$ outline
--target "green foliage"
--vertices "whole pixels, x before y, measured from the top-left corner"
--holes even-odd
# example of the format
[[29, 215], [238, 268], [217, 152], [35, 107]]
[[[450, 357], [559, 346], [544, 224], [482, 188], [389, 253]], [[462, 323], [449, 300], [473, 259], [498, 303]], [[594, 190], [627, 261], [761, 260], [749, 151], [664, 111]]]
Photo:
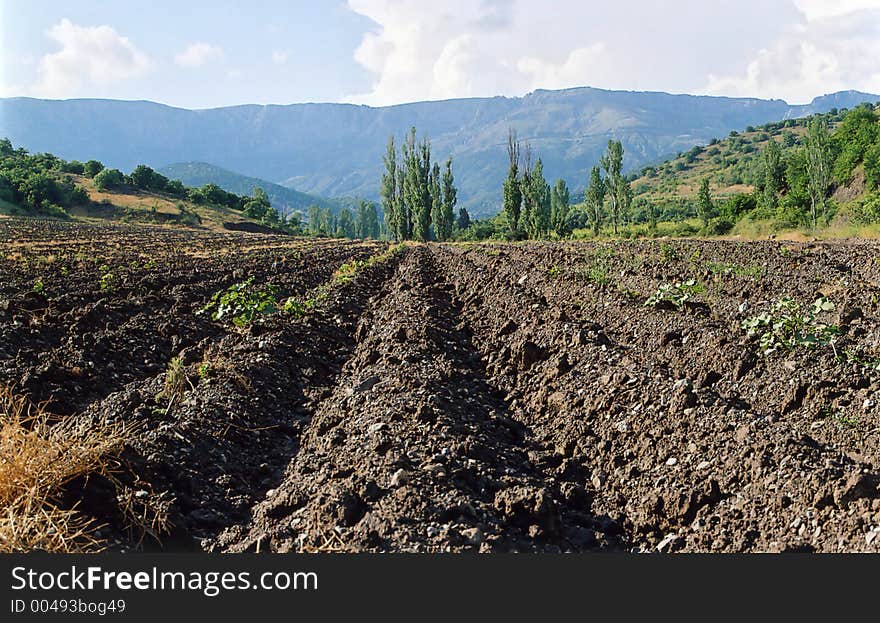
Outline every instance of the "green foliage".
[[117, 169], [102, 169], [94, 178], [94, 182], [97, 189], [102, 190], [112, 190], [117, 189], [124, 185], [125, 181], [125, 176]]
[[622, 175], [623, 155], [624, 151], [620, 141], [609, 140], [606, 153], [600, 160], [600, 165], [605, 172], [605, 187], [611, 204], [610, 217], [615, 236], [618, 232], [618, 228], [621, 212], [625, 210], [632, 195], [628, 184]]
[[460, 231], [466, 230], [470, 227], [471, 223], [470, 215], [466, 208], [462, 207], [459, 210], [459, 214], [457, 222], [457, 226]]
[[589, 185], [586, 194], [586, 202], [592, 218], [593, 235], [598, 235], [603, 217], [602, 211], [607, 188], [605, 182], [602, 177], [600, 169], [597, 165], [591, 168]]
[[704, 231], [709, 229], [709, 220], [715, 216], [715, 208], [712, 200], [708, 178], [702, 178], [698, 193], [697, 208], [697, 212], [703, 224]]
[[880, 190], [880, 139], [878, 141], [866, 149], [864, 159], [864, 167], [865, 171], [866, 185], [869, 190]]
[[542, 160], [539, 158], [530, 172], [521, 182], [523, 193], [523, 212], [524, 228], [530, 238], [535, 239], [546, 237], [549, 232], [551, 217], [551, 190], [544, 177]]
[[672, 262], [680, 260], [681, 256], [677, 248], [671, 244], [667, 243], [662, 243], [660, 246], [660, 254], [663, 261], [668, 262]]
[[820, 318], [822, 314], [836, 309], [834, 303], [822, 297], [809, 306], [802, 306], [792, 299], [787, 297], [779, 300], [770, 311], [744, 320], [741, 324], [749, 338], [757, 338], [763, 353], [769, 354], [778, 350], [792, 350], [799, 347], [811, 348], [832, 343], [839, 330], [837, 326], [825, 323]]
[[517, 140], [515, 131], [511, 129], [508, 135], [508, 154], [509, 164], [508, 175], [503, 184], [503, 212], [506, 217], [510, 233], [515, 235], [520, 226], [519, 222], [522, 208], [523, 194], [518, 175], [519, 169], [520, 145]]
[[609, 264], [605, 258], [596, 258], [592, 265], [581, 271], [576, 275], [597, 287], [602, 288], [610, 284], [611, 280]]
[[358, 207], [356, 225], [356, 237], [364, 239], [370, 238], [374, 239], [378, 239], [380, 235], [380, 228], [377, 209], [375, 203], [366, 201], [360, 201]]
[[348, 208], [342, 208], [337, 215], [337, 222], [335, 235], [338, 237], [342, 237], [352, 239], [356, 237], [356, 223], [354, 217]]
[[93, 178], [105, 168], [101, 162], [94, 160], [90, 160], [84, 163], [83, 170], [84, 175]]
[[181, 357], [177, 356], [170, 360], [166, 370], [164, 383], [162, 397], [169, 401], [169, 403], [179, 399], [183, 396], [185, 390], [186, 376], [185, 368]]
[[425, 138], [420, 141], [416, 141], [416, 129], [413, 127], [408, 135], [403, 148], [404, 171], [403, 184], [403, 197], [411, 216], [412, 230], [412, 239], [419, 241], [426, 241], [430, 239], [431, 209], [433, 203], [431, 191], [431, 151], [429, 139]]
[[568, 216], [570, 208], [570, 192], [565, 181], [559, 178], [551, 190], [550, 221], [550, 226], [552, 230], [557, 236], [562, 237], [568, 236], [572, 231], [569, 227]]
[[130, 182], [135, 188], [157, 192], [165, 192], [169, 181], [167, 177], [158, 173], [148, 166], [141, 164], [136, 167], [129, 176]]
[[853, 215], [856, 221], [863, 224], [870, 224], [880, 222], [880, 193], [875, 192], [868, 195], [862, 200], [854, 205], [853, 210]]
[[826, 208], [826, 199], [831, 182], [832, 148], [826, 123], [823, 118], [817, 117], [812, 120], [809, 127], [806, 150], [807, 160], [807, 188], [810, 198], [811, 209], [810, 214], [813, 227], [816, 227], [820, 208], [824, 215]]
[[385, 167], [385, 171], [382, 177], [380, 187], [380, 193], [386, 228], [394, 241], [398, 241], [408, 238], [407, 220], [402, 202], [402, 180], [396, 162], [396, 150], [393, 136], [390, 136], [386, 152], [383, 160]]
[[215, 321], [222, 321], [230, 319], [233, 324], [240, 327], [248, 325], [262, 316], [274, 313], [278, 310], [278, 288], [272, 285], [258, 286], [254, 284], [253, 276], [246, 281], [234, 284], [225, 290], [217, 292], [199, 313], [210, 314], [211, 319]]
[[689, 280], [672, 284], [663, 284], [645, 301], [645, 306], [657, 307], [661, 307], [670, 305], [676, 308], [681, 308], [695, 296], [705, 292], [705, 286], [690, 278]]
[[880, 126], [877, 115], [871, 106], [858, 106], [847, 114], [834, 134], [833, 141], [835, 150], [838, 154], [833, 166], [834, 178], [841, 183], [848, 181], [857, 165], [863, 161], [869, 148], [880, 140]]
[[437, 219], [435, 219], [435, 231], [438, 240], [443, 241], [450, 240], [453, 234], [453, 230], [455, 226], [455, 207], [457, 203], [457, 190], [454, 184], [454, 178], [452, 162], [451, 156], [446, 162], [442, 178], [442, 207]]

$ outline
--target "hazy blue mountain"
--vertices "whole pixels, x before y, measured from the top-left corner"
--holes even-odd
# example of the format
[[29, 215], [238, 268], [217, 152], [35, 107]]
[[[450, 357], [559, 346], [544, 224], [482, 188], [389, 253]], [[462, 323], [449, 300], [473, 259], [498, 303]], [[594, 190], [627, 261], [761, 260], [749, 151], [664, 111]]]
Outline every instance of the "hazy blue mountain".
[[380, 108], [342, 104], [249, 105], [205, 110], [186, 110], [144, 101], [80, 100], [52, 101], [23, 98], [0, 99], [0, 134], [31, 150], [49, 151], [68, 159], [94, 158], [128, 171], [141, 162], [157, 168], [176, 162], [208, 162], [239, 174], [272, 181], [320, 196], [377, 196], [385, 145], [392, 132], [400, 139], [411, 125], [431, 137], [436, 160], [453, 154], [461, 201], [479, 215], [496, 211], [500, 202], [500, 185], [506, 170], [505, 146], [508, 128], [514, 127], [522, 139], [532, 142], [533, 153], [543, 158], [547, 178], [564, 177], [575, 191], [583, 188], [587, 174], [611, 137], [624, 142], [627, 168], [632, 169], [727, 134], [730, 130], [878, 100], [878, 96], [849, 91], [817, 98], [809, 105], [790, 105], [783, 101], [576, 88], [558, 91], [541, 90], [520, 98], [476, 98], [407, 104]]
[[329, 207], [335, 211], [341, 206], [341, 202], [301, 192], [266, 180], [242, 175], [208, 163], [198, 162], [173, 163], [162, 168], [158, 171], [170, 179], [178, 179], [188, 186], [199, 187], [212, 182], [227, 191], [242, 195], [251, 195], [256, 187], [260, 187], [265, 191], [273, 206], [287, 214], [294, 210], [306, 211], [309, 206]]

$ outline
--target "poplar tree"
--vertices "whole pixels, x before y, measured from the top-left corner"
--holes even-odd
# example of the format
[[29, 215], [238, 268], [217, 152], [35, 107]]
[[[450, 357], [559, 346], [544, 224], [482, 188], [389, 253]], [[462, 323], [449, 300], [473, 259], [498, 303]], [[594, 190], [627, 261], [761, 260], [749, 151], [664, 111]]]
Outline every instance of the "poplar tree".
[[407, 202], [405, 197], [404, 188], [406, 177], [406, 171], [404, 165], [399, 165], [397, 171], [397, 204], [396, 225], [399, 232], [399, 240], [407, 240], [411, 239], [413, 227], [412, 226], [412, 217], [410, 207]]
[[438, 239], [444, 241], [452, 238], [455, 218], [454, 211], [457, 201], [457, 190], [454, 184], [454, 179], [452, 163], [451, 157], [446, 161], [442, 177], [442, 208], [440, 213], [440, 217], [435, 224], [435, 230], [438, 235]]
[[457, 223], [458, 229], [462, 231], [467, 229], [471, 223], [469, 213], [466, 208], [462, 207], [459, 210], [458, 220]]
[[335, 231], [336, 237], [343, 237], [351, 239], [356, 238], [356, 227], [355, 220], [350, 209], [344, 206], [338, 213]]
[[527, 230], [530, 238], [537, 239], [546, 235], [549, 230], [550, 196], [550, 189], [544, 177], [542, 160], [539, 158], [530, 172], [524, 187], [525, 205], [529, 207], [524, 212]]
[[602, 219], [602, 214], [606, 190], [606, 186], [598, 166], [593, 166], [590, 175], [590, 180], [585, 199], [592, 218], [592, 227], [594, 236], [598, 236]]
[[431, 169], [429, 188], [431, 199], [431, 210], [430, 215], [434, 230], [434, 238], [439, 240], [441, 235], [442, 205], [441, 173], [439, 164], [434, 163]]
[[568, 227], [568, 217], [570, 201], [570, 193], [566, 183], [563, 179], [559, 179], [553, 187], [551, 195], [551, 227], [559, 237], [565, 237], [570, 233]]
[[359, 238], [369, 238], [378, 239], [380, 232], [378, 216], [376, 206], [373, 202], [361, 201], [358, 207], [358, 211], [356, 231]]
[[621, 200], [625, 199], [624, 180], [622, 176], [623, 147], [620, 141], [609, 140], [606, 153], [600, 160], [600, 165], [606, 172], [605, 183], [611, 206], [611, 218], [614, 235], [617, 235], [621, 208]]
[[396, 159], [396, 151], [393, 134], [389, 139], [385, 155], [383, 159], [386, 170], [382, 177], [380, 188], [380, 193], [386, 228], [393, 239], [398, 242], [404, 238], [401, 230], [400, 207], [398, 187], [399, 180]]
[[714, 214], [714, 207], [711, 195], [708, 178], [702, 178], [698, 192], [697, 209], [698, 215], [702, 222], [704, 230], [708, 230], [709, 220]]
[[517, 139], [515, 130], [510, 129], [508, 135], [508, 142], [507, 146], [509, 163], [508, 175], [503, 184], [503, 210], [506, 216], [511, 235], [516, 235], [519, 225], [522, 201], [522, 194], [520, 186], [519, 173], [520, 146]]
[[832, 155], [830, 139], [826, 123], [822, 118], [816, 117], [810, 124], [806, 144], [808, 187], [808, 191], [810, 198], [810, 215], [813, 229], [817, 226], [819, 208], [821, 207], [824, 216], [826, 209], [826, 196], [831, 183], [831, 177]]
[[428, 241], [430, 233], [432, 197], [431, 190], [430, 141], [426, 138], [419, 142], [416, 141], [416, 131], [413, 127], [404, 145], [405, 176], [403, 191], [404, 200], [409, 210], [412, 226], [412, 238], [418, 241]]

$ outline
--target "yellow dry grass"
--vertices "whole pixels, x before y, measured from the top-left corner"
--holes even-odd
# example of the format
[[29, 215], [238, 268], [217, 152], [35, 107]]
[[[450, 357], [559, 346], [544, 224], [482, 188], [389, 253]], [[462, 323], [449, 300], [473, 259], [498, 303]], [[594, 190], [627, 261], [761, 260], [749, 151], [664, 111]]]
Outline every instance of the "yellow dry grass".
[[7, 387], [0, 385], [0, 553], [23, 552], [38, 550], [54, 552], [81, 552], [101, 549], [101, 544], [92, 534], [98, 526], [75, 509], [59, 508], [56, 504], [63, 487], [75, 478], [92, 475], [109, 475], [115, 465], [114, 457], [121, 451], [129, 433], [123, 426], [112, 424], [96, 425], [73, 418], [57, 420]]

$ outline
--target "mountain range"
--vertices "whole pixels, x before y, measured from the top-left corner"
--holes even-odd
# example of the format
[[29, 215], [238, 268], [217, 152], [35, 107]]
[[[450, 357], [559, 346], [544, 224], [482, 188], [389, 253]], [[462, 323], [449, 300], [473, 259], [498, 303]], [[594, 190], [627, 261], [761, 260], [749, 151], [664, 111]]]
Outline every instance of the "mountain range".
[[[522, 97], [474, 98], [414, 103], [379, 108], [346, 104], [248, 105], [192, 111], [151, 102], [90, 99], [46, 100], [27, 98], [0, 98], [0, 135], [32, 151], [49, 151], [67, 159], [96, 159], [127, 172], [142, 162], [160, 170], [174, 163], [210, 163], [221, 178], [224, 171], [272, 183], [312, 195], [377, 198], [384, 151], [390, 134], [400, 141], [411, 125], [430, 137], [435, 160], [453, 156], [460, 201], [475, 215], [493, 214], [499, 208], [501, 183], [507, 170], [506, 141], [509, 128], [515, 129], [520, 139], [530, 143], [534, 157], [542, 157], [547, 179], [564, 178], [575, 192], [584, 188], [589, 167], [596, 164], [609, 139], [621, 140], [626, 151], [625, 168], [631, 170], [653, 163], [736, 129], [880, 100], [880, 96], [851, 91], [822, 96], [805, 105], [789, 105], [786, 101], [605, 90], [587, 87], [553, 91], [539, 90]], [[165, 171], [181, 170], [176, 164]], [[220, 182], [209, 176], [201, 179]]]

